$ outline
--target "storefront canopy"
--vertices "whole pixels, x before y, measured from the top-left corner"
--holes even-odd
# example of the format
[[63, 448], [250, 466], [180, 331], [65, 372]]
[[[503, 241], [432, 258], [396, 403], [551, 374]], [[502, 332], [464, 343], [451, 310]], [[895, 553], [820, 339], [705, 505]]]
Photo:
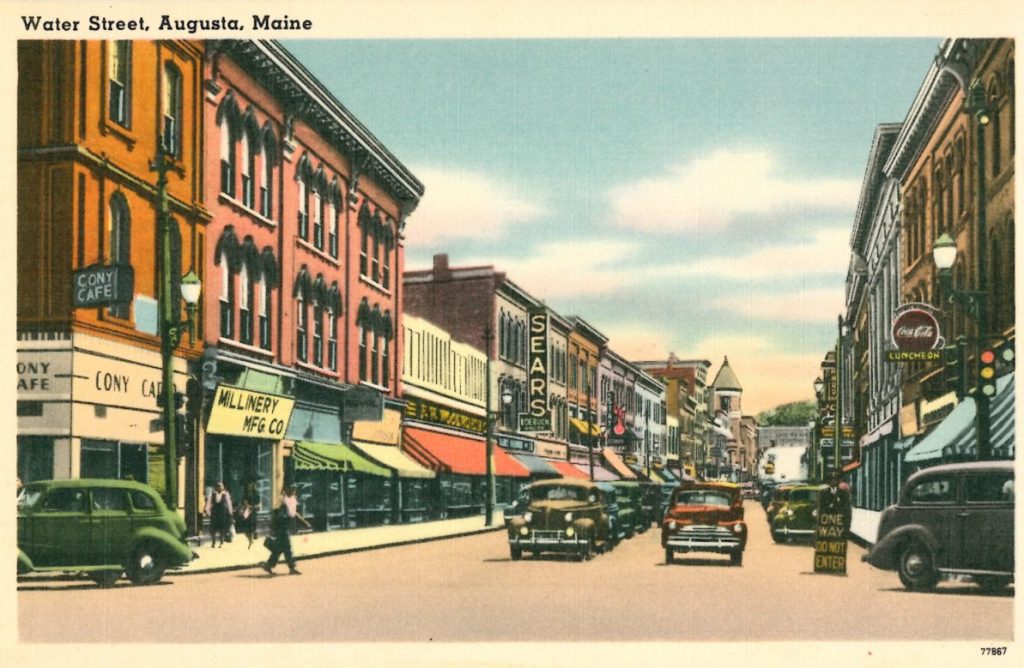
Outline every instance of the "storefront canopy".
[[353, 445], [356, 449], [382, 465], [396, 471], [400, 478], [435, 478], [436, 474], [402, 453], [397, 446], [383, 445], [366, 443], [354, 440]]
[[599, 436], [602, 434], [599, 426], [584, 420], [576, 418], [570, 418], [570, 423], [574, 430], [583, 435], [595, 436]]
[[[409, 427], [404, 431], [403, 440], [404, 450], [424, 466], [434, 471], [470, 475], [486, 475], [486, 456], [485, 443], [481, 440]], [[495, 475], [513, 477], [529, 477], [530, 473], [526, 468], [497, 446], [493, 451], [493, 470]]]
[[637, 476], [629, 468], [618, 454], [610, 448], [603, 448], [602, 455], [609, 468], [617, 474], [622, 480], [636, 480]]
[[551, 466], [549, 462], [535, 455], [524, 453], [514, 453], [511, 456], [525, 467], [533, 477], [560, 477], [561, 473]]
[[[620, 480], [619, 476], [605, 468], [601, 466], [595, 461], [593, 468], [594, 474], [594, 480], [597, 482], [610, 482]], [[584, 473], [585, 478], [589, 479], [590, 475], [589, 470], [589, 463], [575, 463], [572, 465]]]
[[390, 471], [369, 460], [349, 447], [343, 444], [332, 444], [303, 441], [296, 444], [292, 455], [297, 470], [314, 470], [365, 473], [385, 477], [390, 477]]
[[581, 470], [569, 463], [564, 461], [547, 461], [562, 476], [568, 478], [589, 479], [589, 473], [583, 473]]
[[[990, 452], [992, 457], [1011, 459], [1015, 456], [1015, 389], [1013, 379], [1014, 373], [997, 380], [997, 393], [990, 401]], [[953, 458], [967, 456], [976, 456], [977, 448], [976, 430], [971, 426], [957, 441], [950, 443], [943, 448], [942, 457]]]

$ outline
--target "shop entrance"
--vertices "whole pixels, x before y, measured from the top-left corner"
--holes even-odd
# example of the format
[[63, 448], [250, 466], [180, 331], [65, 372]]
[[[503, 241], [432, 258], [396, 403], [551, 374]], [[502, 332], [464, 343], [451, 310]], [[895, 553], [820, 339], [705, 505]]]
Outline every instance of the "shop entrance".
[[221, 481], [230, 493], [234, 507], [239, 508], [245, 495], [247, 485], [254, 485], [259, 510], [257, 517], [261, 524], [269, 520], [269, 514], [272, 508], [273, 460], [273, 442], [254, 439], [224, 439], [208, 437], [206, 447], [206, 459], [204, 489], [204, 498], [210, 494], [216, 482]]

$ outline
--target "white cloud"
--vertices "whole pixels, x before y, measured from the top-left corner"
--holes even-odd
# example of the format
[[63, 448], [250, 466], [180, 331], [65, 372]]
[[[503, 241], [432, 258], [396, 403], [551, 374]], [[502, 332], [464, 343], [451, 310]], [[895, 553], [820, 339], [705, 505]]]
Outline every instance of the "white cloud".
[[549, 214], [549, 208], [534, 199], [527, 199], [517, 194], [501, 179], [487, 174], [454, 168], [430, 166], [419, 166], [414, 170], [425, 186], [425, 193], [418, 207], [410, 218], [406, 230], [407, 246], [435, 245], [442, 248], [453, 239], [487, 239], [502, 236], [511, 225], [531, 221]]
[[604, 295], [638, 284], [642, 279], [636, 268], [639, 243], [609, 239], [545, 241], [534, 247], [530, 255], [524, 258], [504, 258], [496, 257], [468, 259], [465, 264], [492, 264], [535, 297], [546, 300], [562, 297]]
[[757, 149], [720, 149], [670, 167], [664, 174], [615, 187], [611, 192], [612, 222], [623, 227], [652, 232], [716, 231], [728, 226], [741, 216], [753, 217], [775, 215], [787, 212], [843, 208], [853, 211], [858, 195], [860, 182], [849, 179], [815, 179], [785, 174], [771, 152]]
[[813, 381], [820, 371], [820, 363], [826, 351], [805, 353], [790, 353], [777, 349], [771, 340], [763, 337], [749, 337], [739, 336], [727, 337], [718, 336], [703, 340], [696, 345], [696, 357], [710, 360], [712, 364], [708, 382], [712, 383], [726, 355], [743, 389], [742, 408], [744, 413], [752, 415], [783, 403], [813, 399]]

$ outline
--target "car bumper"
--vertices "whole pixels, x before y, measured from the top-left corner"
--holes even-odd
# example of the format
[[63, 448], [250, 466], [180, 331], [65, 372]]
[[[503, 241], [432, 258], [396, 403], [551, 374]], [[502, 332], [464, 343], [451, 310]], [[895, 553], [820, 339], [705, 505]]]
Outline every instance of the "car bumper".
[[577, 534], [571, 537], [565, 535], [565, 531], [531, 531], [529, 535], [525, 536], [520, 535], [508, 538], [510, 546], [526, 549], [541, 549], [549, 551], [568, 550], [573, 550], [589, 542], [587, 538], [582, 538]]
[[813, 536], [816, 530], [812, 529], [796, 529], [785, 526], [781, 526], [776, 528], [777, 533], [788, 536]]
[[693, 531], [679, 531], [666, 535], [663, 541], [664, 547], [669, 549], [720, 552], [731, 552], [744, 549], [745, 537], [728, 530], [709, 527]]

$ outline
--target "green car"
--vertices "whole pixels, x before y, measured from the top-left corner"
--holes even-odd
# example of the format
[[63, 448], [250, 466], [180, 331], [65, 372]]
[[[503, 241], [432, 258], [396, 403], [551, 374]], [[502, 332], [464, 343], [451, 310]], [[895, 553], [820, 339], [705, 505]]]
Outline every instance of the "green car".
[[639, 533], [645, 532], [649, 527], [649, 522], [645, 522], [645, 516], [643, 508], [643, 491], [638, 482], [622, 481], [609, 483], [616, 489], [619, 508], [619, 520], [620, 526], [624, 532], [624, 537], [628, 539]]
[[771, 524], [771, 534], [774, 541], [778, 543], [784, 542], [791, 538], [812, 539], [815, 533], [818, 509], [818, 496], [822, 486], [798, 486], [790, 489], [785, 502], [781, 506], [772, 519]]
[[25, 486], [18, 496], [17, 534], [18, 544], [18, 573], [39, 572], [82, 572], [103, 588], [111, 586], [125, 573], [133, 584], [144, 585], [159, 581], [166, 569], [186, 565], [196, 556], [186, 542], [187, 534], [183, 519], [176, 513], [170, 511], [153, 488], [134, 481], [96, 479], [69, 479], [34, 482]]

